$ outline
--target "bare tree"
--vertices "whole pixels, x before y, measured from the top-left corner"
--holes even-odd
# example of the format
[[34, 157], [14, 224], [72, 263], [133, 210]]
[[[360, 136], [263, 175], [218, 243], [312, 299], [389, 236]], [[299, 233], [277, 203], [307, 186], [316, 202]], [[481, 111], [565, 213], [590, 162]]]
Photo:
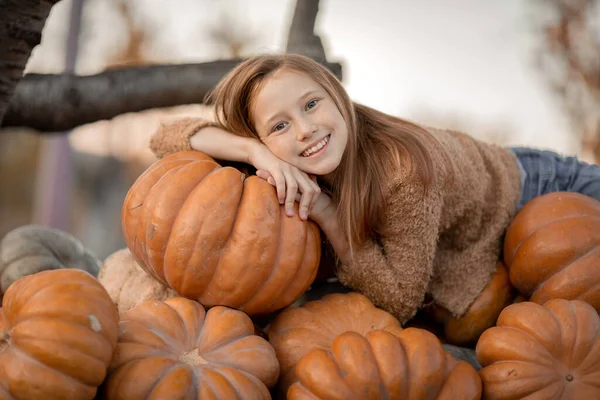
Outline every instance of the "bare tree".
[[52, 6], [59, 0], [0, 0], [0, 122], [6, 111], [15, 87], [20, 80], [32, 50], [41, 40], [41, 33]]
[[541, 20], [541, 33], [543, 40], [543, 45], [538, 55], [539, 64], [567, 114], [584, 150], [588, 150], [595, 157], [596, 161], [600, 160], [600, 0], [536, 0], [537, 11], [544, 11], [548, 13], [537, 12], [536, 16]]
[[[195, 64], [131, 66], [105, 71], [96, 75], [80, 76], [69, 74], [50, 75], [44, 74], [29, 74], [24, 76], [17, 85], [3, 119], [0, 118], [0, 127], [15, 126], [31, 127], [41, 132], [58, 132], [67, 130], [83, 124], [113, 117], [120, 114], [148, 109], [202, 103], [206, 93], [210, 91], [224, 75], [242, 60], [238, 58]], [[321, 39], [313, 32], [319, 5], [319, 0], [298, 0], [290, 29], [287, 51], [306, 55], [322, 63], [332, 71], [338, 78], [342, 79], [342, 64], [327, 61]]]

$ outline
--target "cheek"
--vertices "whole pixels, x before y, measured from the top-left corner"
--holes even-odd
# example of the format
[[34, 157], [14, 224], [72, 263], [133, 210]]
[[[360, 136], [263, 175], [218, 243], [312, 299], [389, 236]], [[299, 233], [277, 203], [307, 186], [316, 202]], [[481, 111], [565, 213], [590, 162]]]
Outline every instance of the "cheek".
[[285, 160], [291, 153], [291, 149], [288, 143], [280, 137], [274, 137], [272, 138], [268, 138], [265, 140], [263, 142], [270, 151], [278, 157]]

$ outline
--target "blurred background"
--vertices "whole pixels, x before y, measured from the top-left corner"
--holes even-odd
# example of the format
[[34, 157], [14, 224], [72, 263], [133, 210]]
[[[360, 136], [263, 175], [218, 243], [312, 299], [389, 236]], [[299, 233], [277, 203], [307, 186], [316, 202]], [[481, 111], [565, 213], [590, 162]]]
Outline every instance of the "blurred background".
[[[398, 116], [433, 126], [462, 130], [482, 140], [508, 146], [521, 145], [553, 150], [595, 163], [600, 155], [600, 0], [320, 0], [314, 33], [320, 37], [328, 60], [343, 65], [343, 83], [354, 100]], [[20, 225], [35, 223], [56, 227], [71, 232], [102, 259], [125, 245], [121, 231], [121, 205], [132, 182], [155, 160], [147, 142], [160, 123], [193, 114], [211, 119], [211, 109], [199, 103], [119, 115], [112, 119], [81, 125], [65, 134], [45, 135], [28, 128], [5, 128], [0, 130], [0, 237]], [[25, 73], [58, 74], [71, 71], [79, 75], [90, 75], [127, 65], [196, 63], [237, 58], [264, 52], [284, 52], [297, 0], [62, 0], [53, 7], [43, 31], [41, 44], [34, 49]], [[67, 51], [73, 53], [71, 66], [67, 65]]]

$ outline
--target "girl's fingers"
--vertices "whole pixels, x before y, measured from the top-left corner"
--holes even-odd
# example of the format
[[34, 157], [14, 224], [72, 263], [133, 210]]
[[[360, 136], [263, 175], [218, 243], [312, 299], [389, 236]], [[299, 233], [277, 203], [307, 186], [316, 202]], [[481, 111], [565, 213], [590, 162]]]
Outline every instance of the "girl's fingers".
[[271, 175], [268, 171], [259, 169], [256, 171], [256, 175], [261, 178], [264, 179], [268, 179]]
[[296, 169], [295, 169], [293, 173], [298, 183], [299, 188], [301, 192], [301, 198], [299, 206], [299, 214], [301, 219], [304, 220], [308, 218], [310, 207], [316, 192], [315, 185], [309, 178], [306, 174]]
[[283, 174], [278, 174], [275, 176], [271, 175], [271, 177], [274, 181], [274, 185], [276, 188], [279, 204], [283, 204], [286, 199], [286, 179]]
[[285, 207], [286, 215], [290, 216], [290, 217], [294, 215], [294, 202], [296, 195], [298, 191], [298, 184], [291, 172], [284, 172], [286, 188], [285, 203]]
[[272, 185], [275, 186], [276, 186], [276, 183], [273, 177], [271, 176], [270, 175], [267, 179], [267, 182]]

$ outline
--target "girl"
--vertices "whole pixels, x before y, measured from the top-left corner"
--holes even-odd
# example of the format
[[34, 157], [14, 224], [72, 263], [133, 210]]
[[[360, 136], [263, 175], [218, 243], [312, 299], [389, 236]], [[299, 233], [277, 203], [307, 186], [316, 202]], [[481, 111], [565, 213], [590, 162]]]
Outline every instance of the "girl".
[[280, 201], [290, 216], [294, 214], [294, 201], [298, 201], [300, 218], [314, 220], [326, 235], [339, 260], [337, 275], [342, 283], [370, 298], [375, 304], [392, 313], [403, 323], [414, 315], [427, 295], [458, 317], [464, 314], [490, 280], [500, 255], [503, 233], [518, 209], [533, 197], [552, 191], [577, 191], [600, 199], [599, 167], [580, 163], [574, 158], [562, 158], [553, 153], [524, 149], [508, 149], [480, 142], [460, 133], [423, 127], [352, 102], [340, 82], [323, 66], [302, 55], [259, 55], [240, 64], [224, 77], [207, 100], [215, 103], [217, 123], [188, 118], [161, 127], [151, 139], [151, 148], [158, 157], [177, 151], [198, 150], [218, 159], [252, 164], [257, 170], [256, 174], [275, 186]]

